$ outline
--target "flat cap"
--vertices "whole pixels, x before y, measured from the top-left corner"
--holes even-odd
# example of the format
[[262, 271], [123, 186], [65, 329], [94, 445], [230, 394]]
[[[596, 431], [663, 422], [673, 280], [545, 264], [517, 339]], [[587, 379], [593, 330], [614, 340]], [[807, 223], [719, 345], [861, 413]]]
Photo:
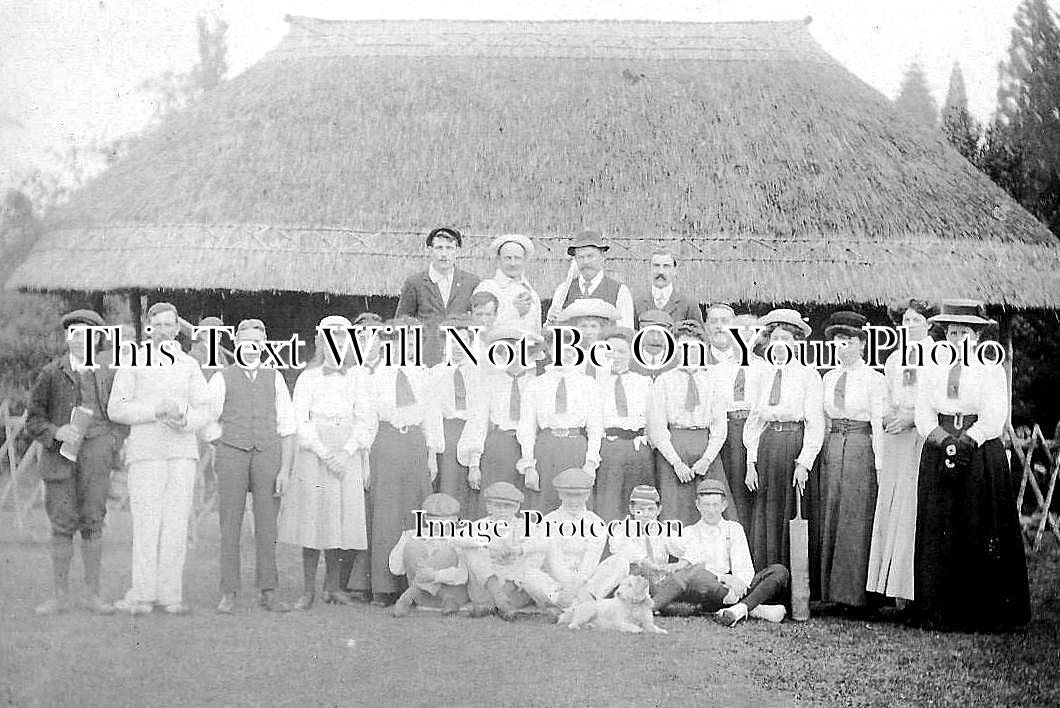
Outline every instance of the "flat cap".
[[708, 495], [715, 494], [727, 497], [728, 495], [726, 487], [724, 483], [718, 480], [712, 479], [703, 479], [697, 486], [697, 495]]
[[653, 502], [657, 504], [661, 501], [659, 493], [655, 487], [650, 485], [637, 485], [632, 489], [629, 501], [642, 501]]
[[569, 468], [559, 473], [553, 480], [553, 486], [556, 490], [563, 491], [590, 491], [594, 485], [594, 478], [585, 472], [580, 468], [575, 467]]
[[460, 512], [460, 505], [458, 501], [450, 495], [442, 493], [435, 493], [426, 497], [422, 505], [422, 510], [427, 514], [434, 516], [457, 516]]
[[622, 339], [628, 342], [632, 342], [636, 334], [630, 328], [614, 326], [606, 329], [602, 335], [602, 339], [610, 339], [615, 338]]
[[684, 336], [700, 339], [704, 338], [704, 329], [702, 323], [692, 319], [685, 319], [676, 324], [675, 329], [675, 336], [679, 337]]
[[613, 305], [599, 298], [578, 298], [560, 312], [559, 320], [565, 322], [585, 317], [596, 317], [610, 321], [618, 320], [618, 311]]
[[824, 332], [826, 338], [831, 338], [835, 332], [841, 333], [845, 332], [862, 336], [867, 335], [861, 328], [869, 323], [867, 318], [860, 314], [852, 311], [839, 311], [832, 314], [827, 321]]
[[663, 310], [653, 309], [641, 313], [639, 317], [639, 322], [642, 327], [650, 324], [668, 327], [672, 327], [674, 323], [672, 316]]
[[426, 238], [426, 245], [429, 247], [433, 245], [433, 242], [436, 237], [440, 236], [451, 239], [456, 241], [458, 247], [462, 246], [462, 234], [454, 228], [446, 227], [440, 227], [432, 230]]
[[600, 233], [592, 230], [584, 230], [575, 236], [574, 240], [567, 248], [567, 254], [572, 257], [578, 248], [587, 247], [594, 247], [606, 252], [610, 247], [605, 241]]
[[97, 326], [104, 326], [104, 320], [97, 312], [87, 309], [77, 309], [63, 315], [61, 319], [61, 324], [64, 329], [76, 324], [81, 324]]
[[522, 503], [525, 497], [523, 493], [511, 483], [505, 482], [495, 482], [487, 487], [483, 492], [484, 497], [488, 500], [505, 501], [513, 503]]

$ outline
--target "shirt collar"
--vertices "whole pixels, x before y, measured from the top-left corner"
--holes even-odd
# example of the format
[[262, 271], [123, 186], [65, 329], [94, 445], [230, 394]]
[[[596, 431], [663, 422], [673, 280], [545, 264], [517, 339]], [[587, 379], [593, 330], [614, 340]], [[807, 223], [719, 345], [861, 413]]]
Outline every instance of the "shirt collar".
[[76, 372], [84, 368], [85, 368], [84, 363], [81, 359], [76, 357], [72, 353], [68, 354], [68, 359], [71, 371]]
[[660, 299], [667, 299], [673, 294], [673, 283], [671, 282], [662, 288], [658, 288], [654, 285], [651, 287], [653, 298]]
[[428, 265], [428, 276], [430, 280], [436, 284], [453, 280], [455, 272], [455, 267], [450, 270], [448, 274], [443, 274], [434, 267], [436, 266], [432, 263]]
[[710, 351], [712, 355], [717, 361], [724, 361], [733, 360], [735, 356], [734, 346], [727, 349], [719, 349], [711, 345], [710, 347]]
[[582, 288], [583, 294], [587, 294], [595, 290], [602, 280], [605, 272], [601, 269], [587, 284], [584, 277], [579, 274], [579, 284]]

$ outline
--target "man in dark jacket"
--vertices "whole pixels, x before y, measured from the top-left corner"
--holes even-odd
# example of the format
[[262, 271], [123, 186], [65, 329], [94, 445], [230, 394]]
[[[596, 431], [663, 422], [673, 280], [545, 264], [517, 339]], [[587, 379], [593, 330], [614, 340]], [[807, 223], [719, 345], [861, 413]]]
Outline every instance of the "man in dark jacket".
[[430, 261], [427, 269], [409, 276], [404, 283], [394, 317], [410, 316], [423, 324], [424, 350], [424, 365], [431, 366], [441, 361], [443, 348], [437, 325], [443, 320], [454, 315], [462, 315], [468, 312], [470, 298], [481, 279], [476, 275], [455, 267], [455, 260], [462, 245], [462, 235], [454, 228], [438, 228], [431, 231], [426, 240]]
[[676, 257], [672, 252], [660, 250], [653, 253], [650, 258], [652, 273], [651, 287], [647, 294], [637, 300], [635, 307], [638, 326], [644, 326], [640, 321], [642, 313], [653, 310], [665, 311], [676, 322], [687, 320], [705, 321], [699, 303], [682, 295], [676, 291], [674, 283], [677, 267]]
[[[35, 609], [38, 615], [58, 614], [68, 608], [68, 580], [73, 551], [73, 536], [79, 532], [87, 593], [81, 604], [87, 609], [97, 614], [111, 614], [115, 609], [100, 598], [100, 580], [102, 553], [102, 532], [111, 471], [124, 428], [109, 421], [107, 407], [114, 372], [108, 367], [110, 355], [102, 351], [98, 357], [99, 368], [91, 369], [86, 366], [87, 346], [96, 346], [82, 326], [105, 324], [98, 313], [88, 310], [74, 310], [61, 319], [67, 338], [68, 352], [44, 366], [31, 392], [26, 429], [41, 445], [40, 472], [45, 484], [45, 508], [52, 526], [53, 596]], [[71, 414], [76, 407], [80, 424], [73, 425]]]

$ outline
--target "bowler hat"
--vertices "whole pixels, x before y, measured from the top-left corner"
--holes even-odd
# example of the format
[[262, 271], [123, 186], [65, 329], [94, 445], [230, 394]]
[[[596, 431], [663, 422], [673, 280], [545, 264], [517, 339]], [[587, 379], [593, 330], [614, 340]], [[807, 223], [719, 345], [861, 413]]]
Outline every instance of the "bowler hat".
[[64, 329], [76, 324], [80, 324], [96, 326], [104, 326], [104, 320], [97, 312], [87, 309], [77, 309], [62, 316], [61, 320], [61, 324]]
[[553, 488], [559, 491], [586, 491], [591, 490], [594, 484], [594, 480], [592, 476], [582, 470], [581, 468], [573, 467], [560, 472], [553, 480]]
[[483, 492], [484, 497], [488, 500], [505, 501], [518, 504], [523, 502], [525, 497], [523, 493], [513, 485], [507, 482], [495, 482], [487, 487]]
[[459, 514], [460, 510], [460, 505], [458, 501], [450, 495], [442, 493], [435, 493], [426, 497], [422, 505], [422, 510], [427, 514], [434, 516], [455, 516]]
[[610, 247], [604, 240], [601, 234], [592, 230], [584, 230], [575, 236], [574, 240], [567, 248], [567, 255], [574, 256], [578, 248], [587, 247], [594, 247], [606, 252]]

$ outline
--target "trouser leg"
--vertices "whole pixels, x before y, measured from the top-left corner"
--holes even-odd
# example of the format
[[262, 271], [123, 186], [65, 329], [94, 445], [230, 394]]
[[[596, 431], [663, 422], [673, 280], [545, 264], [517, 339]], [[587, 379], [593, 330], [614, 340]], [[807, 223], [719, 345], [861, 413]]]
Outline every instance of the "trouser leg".
[[66, 479], [45, 481], [45, 508], [52, 527], [52, 536], [50, 550], [53, 574], [53, 591], [56, 595], [65, 594], [68, 589], [69, 568], [73, 552], [72, 537], [78, 526], [78, 517], [76, 499], [76, 479], [72, 476]]
[[159, 535], [162, 522], [162, 497], [165, 486], [166, 460], [143, 460], [129, 464], [128, 483], [129, 503], [133, 524], [131, 586], [126, 595], [127, 601], [148, 604], [158, 601], [157, 576], [159, 556]]
[[595, 599], [602, 599], [607, 597], [617, 588], [619, 584], [629, 573], [629, 562], [620, 556], [612, 555], [599, 564], [587, 581], [584, 590]]
[[[275, 495], [275, 486], [280, 464], [280, 446], [276, 445], [267, 450], [253, 452], [251, 457], [250, 472], [250, 489], [252, 496], [255, 536], [256, 563], [255, 568], [256, 584], [259, 590], [275, 590], [278, 584], [278, 573], [276, 561], [277, 519], [279, 500]], [[339, 586], [345, 588], [344, 583]]]
[[106, 503], [110, 490], [111, 465], [113, 457], [114, 438], [108, 434], [85, 441], [78, 456], [77, 484], [78, 525], [81, 537], [81, 552], [85, 584], [91, 595], [99, 596], [102, 559], [102, 533], [106, 512]]
[[740, 601], [750, 610], [762, 604], [782, 604], [790, 584], [790, 574], [787, 568], [780, 564], [773, 564], [756, 574], [750, 583], [748, 591]]
[[196, 471], [196, 460], [181, 458], [166, 460], [166, 482], [163, 494], [157, 573], [157, 589], [158, 601], [165, 606], [182, 603], [183, 573], [187, 547], [187, 535], [191, 511]]
[[218, 512], [220, 527], [220, 592], [225, 593], [237, 593], [241, 584], [241, 555], [240, 542], [246, 503], [246, 497], [249, 487], [251, 453], [223, 444], [218, 444], [215, 455], [215, 470], [218, 495]]
[[655, 609], [661, 609], [670, 603], [679, 600], [702, 603], [718, 610], [724, 605], [723, 601], [729, 590], [716, 576], [700, 564], [672, 573], [657, 585], [654, 602]]

